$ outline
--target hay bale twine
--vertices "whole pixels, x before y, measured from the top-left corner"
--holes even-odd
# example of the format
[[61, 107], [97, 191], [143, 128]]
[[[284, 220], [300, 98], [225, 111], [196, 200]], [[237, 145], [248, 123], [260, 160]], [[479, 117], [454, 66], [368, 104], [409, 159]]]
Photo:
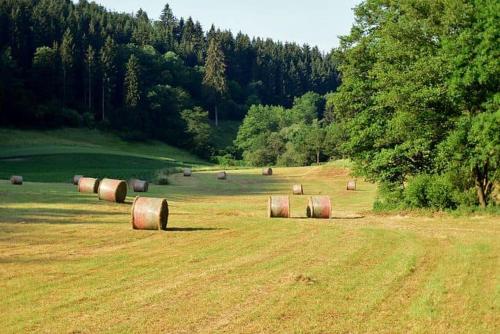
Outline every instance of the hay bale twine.
[[73, 183], [74, 185], [78, 185], [80, 179], [84, 177], [83, 175], [74, 175], [73, 178]]
[[132, 228], [139, 230], [167, 230], [168, 216], [169, 214], [168, 203], [166, 199], [158, 198], [136, 197], [132, 205], [131, 216]]
[[78, 191], [84, 193], [96, 193], [98, 192], [99, 184], [100, 183], [99, 179], [83, 177], [79, 179], [78, 184]]
[[294, 185], [293, 186], [293, 194], [296, 195], [303, 195], [304, 191], [303, 193], [303, 188], [302, 184], [296, 184]]
[[268, 217], [271, 218], [289, 218], [290, 216], [290, 205], [289, 196], [270, 196], [268, 202]]
[[15, 176], [11, 176], [10, 180], [11, 184], [16, 185], [22, 185], [23, 183], [23, 178], [22, 176], [18, 176], [14, 175]]
[[98, 196], [99, 200], [104, 200], [113, 202], [122, 203], [125, 201], [127, 194], [127, 184], [125, 181], [121, 180], [107, 179], [103, 179], [99, 185], [98, 192]]
[[217, 179], [220, 180], [226, 180], [227, 178], [227, 174], [224, 170], [223, 172], [219, 172], [217, 175]]
[[184, 168], [183, 171], [183, 175], [184, 177], [188, 177], [192, 176], [192, 172], [191, 168]]
[[133, 191], [136, 192], [148, 192], [149, 184], [147, 181], [141, 180], [135, 180], [135, 181], [132, 186]]
[[274, 173], [273, 172], [272, 168], [263, 168], [262, 173], [262, 175], [269, 176], [270, 176]]
[[307, 218], [318, 218], [329, 219], [331, 216], [331, 202], [329, 196], [311, 196], [308, 203], [307, 212]]
[[347, 190], [350, 190], [355, 191], [356, 189], [356, 180], [349, 180], [347, 184]]

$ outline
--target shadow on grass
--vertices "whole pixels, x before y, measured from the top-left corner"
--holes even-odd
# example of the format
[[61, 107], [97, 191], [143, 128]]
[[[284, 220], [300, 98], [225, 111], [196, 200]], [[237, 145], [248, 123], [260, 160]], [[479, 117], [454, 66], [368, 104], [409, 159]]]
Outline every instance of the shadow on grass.
[[[43, 208], [24, 209], [6, 208], [0, 208], [0, 215], [2, 218], [0, 224], [5, 221], [15, 224], [56, 224], [61, 225], [65, 224], [69, 225], [76, 224], [99, 224], [102, 222], [91, 221], [82, 221], [82, 216], [86, 219], [102, 216], [119, 216], [123, 214], [101, 210], [94, 210], [63, 209]], [[122, 219], [111, 222], [106, 222], [106, 224], [122, 224], [127, 222]], [[75, 217], [78, 219], [75, 221]]]
[[167, 227], [167, 232], [193, 232], [206, 231], [225, 230], [229, 230], [226, 228], [216, 228], [206, 227], [208, 228], [200, 227]]
[[301, 219], [305, 219], [324, 220], [351, 220], [362, 219], [366, 217], [362, 215], [357, 215], [355, 216], [331, 216], [329, 219], [325, 218], [310, 218], [306, 216], [296, 216], [288, 218], [289, 219], [297, 219], [297, 220]]

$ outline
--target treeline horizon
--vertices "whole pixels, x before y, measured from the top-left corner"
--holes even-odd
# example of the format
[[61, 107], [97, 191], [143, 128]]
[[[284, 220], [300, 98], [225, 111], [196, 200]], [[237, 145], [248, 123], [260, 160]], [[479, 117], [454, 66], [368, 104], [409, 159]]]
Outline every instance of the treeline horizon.
[[[189, 147], [193, 136], [186, 130], [189, 122], [186, 118], [196, 118], [200, 110], [209, 113], [209, 120], [242, 120], [252, 104], [266, 104], [291, 106], [294, 98], [310, 91], [322, 94], [335, 90], [338, 84], [338, 77], [331, 54], [324, 54], [316, 47], [278, 42], [269, 39], [251, 38], [246, 34], [217, 29], [213, 26], [205, 32], [200, 23], [190, 18], [177, 18], [167, 3], [158, 20], [151, 20], [142, 9], [134, 14], [116, 13], [92, 2], [82, 0], [75, 4], [69, 0], [0, 0], [0, 125], [4, 126], [48, 128], [62, 126], [100, 126], [125, 132], [132, 138], [156, 138], [180, 146]], [[182, 111], [196, 110], [192, 117]], [[213, 42], [212, 52], [209, 45]]]

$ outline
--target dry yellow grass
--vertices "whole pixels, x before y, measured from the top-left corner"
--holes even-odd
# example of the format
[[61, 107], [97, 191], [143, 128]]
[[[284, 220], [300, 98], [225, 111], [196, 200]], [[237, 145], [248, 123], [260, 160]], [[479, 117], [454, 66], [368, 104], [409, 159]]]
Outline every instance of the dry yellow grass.
[[[358, 181], [358, 192], [345, 191], [349, 171], [332, 167], [305, 168], [275, 169], [272, 177], [261, 176], [261, 170], [229, 171], [227, 181], [217, 181], [214, 172], [194, 173], [191, 178], [175, 175], [170, 186], [153, 186], [147, 196], [167, 197], [171, 213], [168, 232], [133, 231], [130, 225], [130, 195], [127, 204], [99, 202], [94, 194], [79, 194], [71, 184], [27, 183], [19, 188], [0, 180], [0, 314], [1, 332], [82, 333], [278, 333], [498, 333], [500, 326], [500, 222], [495, 216], [453, 218], [445, 214], [426, 217], [372, 214], [370, 210], [375, 194], [375, 186]], [[272, 194], [290, 194], [294, 183], [304, 184], [305, 196], [291, 196], [292, 219], [266, 219], [267, 195]], [[329, 220], [304, 219], [308, 194], [331, 195], [334, 219]]]

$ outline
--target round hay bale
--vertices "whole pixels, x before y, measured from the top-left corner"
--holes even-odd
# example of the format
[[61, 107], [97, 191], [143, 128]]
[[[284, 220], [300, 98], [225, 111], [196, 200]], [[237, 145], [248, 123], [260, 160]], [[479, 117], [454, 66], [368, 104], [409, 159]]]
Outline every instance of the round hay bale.
[[227, 178], [227, 174], [224, 170], [223, 172], [219, 172], [217, 175], [217, 179], [220, 180], [226, 180]]
[[192, 176], [192, 170], [189, 168], [184, 168], [183, 171], [183, 175], [184, 177], [188, 177]]
[[98, 192], [99, 184], [100, 183], [99, 179], [83, 177], [79, 179], [78, 186], [78, 191], [84, 193], [96, 193]]
[[168, 216], [169, 214], [168, 203], [166, 199], [158, 198], [136, 197], [132, 205], [131, 216], [132, 228], [139, 230], [167, 230]]
[[274, 173], [273, 172], [272, 168], [263, 168], [262, 173], [262, 175], [266, 176], [270, 176]]
[[84, 177], [83, 175], [74, 175], [73, 178], [73, 183], [74, 185], [78, 185], [80, 179]]
[[132, 178], [128, 180], [127, 183], [128, 188], [133, 189], [134, 187], [135, 182], [140, 180], [133, 178]]
[[293, 194], [296, 195], [303, 195], [304, 191], [303, 193], [303, 188], [302, 184], [296, 184], [294, 185], [293, 186]]
[[104, 200], [113, 202], [122, 203], [125, 201], [127, 194], [127, 184], [125, 181], [121, 180], [107, 179], [103, 179], [99, 185], [98, 192], [98, 196], [99, 200]]
[[270, 196], [268, 202], [268, 217], [271, 218], [289, 218], [290, 214], [290, 205], [289, 196]]
[[347, 184], [347, 190], [350, 190], [355, 191], [356, 189], [356, 180], [349, 180]]
[[149, 184], [147, 181], [141, 180], [135, 180], [135, 182], [133, 184], [132, 188], [134, 192], [148, 192]]
[[307, 210], [307, 218], [318, 218], [329, 219], [331, 216], [331, 202], [329, 196], [312, 196], [309, 200]]
[[21, 176], [17, 176], [13, 175], [15, 176], [11, 176], [10, 180], [11, 184], [16, 185], [22, 185], [23, 183], [23, 177]]

